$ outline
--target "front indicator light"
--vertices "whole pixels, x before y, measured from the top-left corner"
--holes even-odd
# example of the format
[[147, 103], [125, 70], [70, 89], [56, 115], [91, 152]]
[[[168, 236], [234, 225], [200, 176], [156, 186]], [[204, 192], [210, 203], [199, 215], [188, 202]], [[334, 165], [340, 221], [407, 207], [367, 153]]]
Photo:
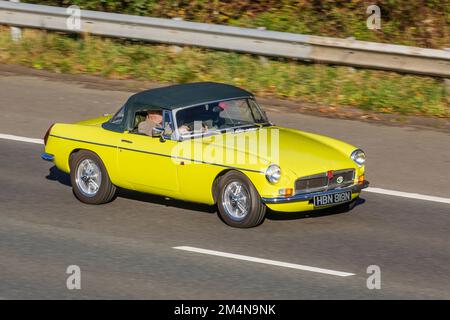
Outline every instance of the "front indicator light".
[[362, 176], [359, 176], [358, 180], [358, 184], [363, 184], [365, 180], [365, 176], [364, 175], [360, 175]]
[[293, 195], [293, 188], [285, 188], [283, 189], [279, 189], [279, 195], [283, 196], [288, 197]]

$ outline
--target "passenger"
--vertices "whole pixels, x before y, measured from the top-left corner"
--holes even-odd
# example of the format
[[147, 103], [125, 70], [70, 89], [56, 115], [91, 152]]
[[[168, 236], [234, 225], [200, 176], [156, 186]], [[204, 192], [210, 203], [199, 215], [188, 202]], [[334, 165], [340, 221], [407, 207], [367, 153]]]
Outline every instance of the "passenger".
[[[189, 134], [194, 132], [194, 129], [198, 129], [195, 126], [195, 121], [193, 125], [192, 123], [192, 126], [184, 125], [180, 125], [182, 126], [178, 127], [178, 130], [181, 135]], [[201, 132], [203, 133], [207, 133], [208, 131], [208, 126], [204, 123], [200, 121], [199, 120], [198, 125], [201, 126]]]

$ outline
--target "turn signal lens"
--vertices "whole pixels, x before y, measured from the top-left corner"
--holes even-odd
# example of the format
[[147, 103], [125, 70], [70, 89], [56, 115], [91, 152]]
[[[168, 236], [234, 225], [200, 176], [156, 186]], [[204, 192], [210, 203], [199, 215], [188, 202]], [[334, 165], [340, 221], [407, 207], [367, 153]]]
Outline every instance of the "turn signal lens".
[[366, 176], [363, 175], [359, 176], [358, 181], [359, 184], [361, 184], [365, 181], [365, 177]]
[[279, 195], [288, 197], [293, 195], [293, 188], [287, 188], [283, 189], [279, 189]]

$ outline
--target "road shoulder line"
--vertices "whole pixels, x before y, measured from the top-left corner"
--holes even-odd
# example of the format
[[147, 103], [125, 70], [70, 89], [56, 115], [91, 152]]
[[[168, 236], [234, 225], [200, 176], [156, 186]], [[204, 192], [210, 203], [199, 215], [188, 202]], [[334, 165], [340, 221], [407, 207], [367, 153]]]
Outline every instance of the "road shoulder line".
[[414, 193], [404, 192], [393, 190], [378, 188], [373, 187], [369, 187], [363, 190], [365, 192], [369, 192], [381, 194], [414, 199], [443, 203], [450, 204], [450, 198], [446, 198], [433, 196], [425, 195]]
[[44, 143], [43, 139], [30, 138], [26, 137], [13, 135], [7, 134], [1, 134], [0, 132], [0, 139], [10, 140], [24, 142], [39, 144], [44, 144]]
[[180, 246], [172, 248], [180, 250], [217, 256], [234, 259], [247, 261], [264, 264], [307, 271], [343, 277], [346, 277], [356, 275], [353, 273], [339, 271], [308, 266], [296, 264], [273, 260], [265, 259], [242, 255], [229, 253], [224, 252], [193, 247], [187, 246]]

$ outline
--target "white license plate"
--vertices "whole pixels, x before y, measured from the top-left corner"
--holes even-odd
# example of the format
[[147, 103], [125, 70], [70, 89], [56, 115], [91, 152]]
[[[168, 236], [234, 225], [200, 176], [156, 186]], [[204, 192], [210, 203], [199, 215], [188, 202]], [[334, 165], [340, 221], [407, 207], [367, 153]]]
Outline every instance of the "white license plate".
[[351, 201], [352, 195], [351, 191], [347, 191], [343, 192], [340, 192], [324, 195], [313, 196], [313, 203], [315, 207], [325, 206], [343, 203]]

